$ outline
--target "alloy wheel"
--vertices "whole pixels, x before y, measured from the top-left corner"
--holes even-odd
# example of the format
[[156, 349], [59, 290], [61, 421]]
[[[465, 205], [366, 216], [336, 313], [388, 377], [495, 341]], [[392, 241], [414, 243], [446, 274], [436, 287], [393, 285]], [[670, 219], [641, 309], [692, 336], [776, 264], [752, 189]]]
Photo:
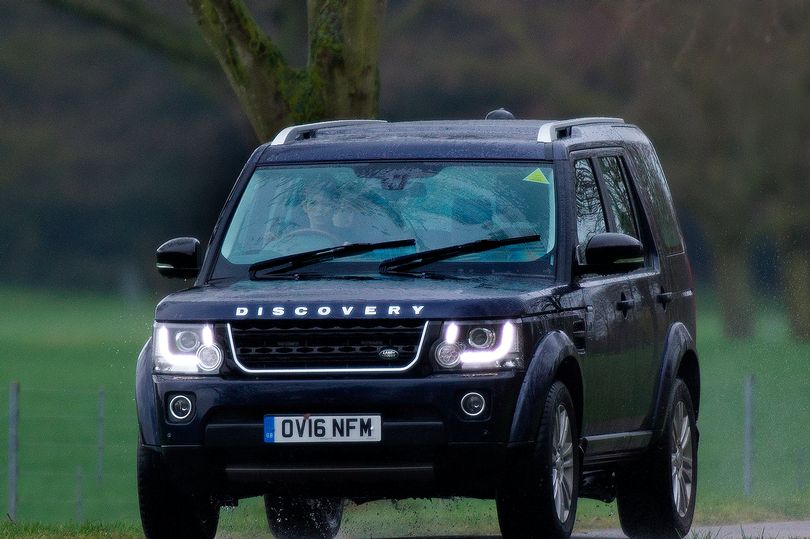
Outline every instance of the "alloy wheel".
[[674, 409], [671, 430], [672, 443], [671, 466], [673, 500], [679, 516], [684, 517], [687, 513], [693, 493], [693, 459], [692, 436], [690, 420], [684, 402], [678, 401]]
[[561, 403], [556, 409], [552, 442], [552, 487], [556, 513], [560, 522], [566, 522], [570, 513], [573, 494], [574, 457], [572, 433], [569, 413]]

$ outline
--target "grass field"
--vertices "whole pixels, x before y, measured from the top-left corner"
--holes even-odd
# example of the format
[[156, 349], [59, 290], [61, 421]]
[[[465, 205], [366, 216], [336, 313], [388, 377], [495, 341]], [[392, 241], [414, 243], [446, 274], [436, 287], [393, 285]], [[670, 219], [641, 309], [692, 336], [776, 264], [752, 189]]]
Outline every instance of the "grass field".
[[[0, 349], [4, 350], [0, 368], [0, 452], [6, 449], [8, 387], [10, 380], [21, 382], [19, 518], [20, 522], [53, 524], [86, 521], [116, 523], [113, 527], [70, 528], [75, 534], [83, 529], [91, 537], [139, 536], [134, 478], [134, 451], [137, 433], [133, 388], [136, 355], [150, 331], [153, 303], [128, 304], [111, 298], [0, 289]], [[710, 307], [700, 309], [699, 348], [703, 377], [698, 520], [706, 523], [806, 517], [810, 512], [810, 455], [810, 346], [796, 344], [788, 338], [783, 319], [775, 311], [766, 310], [760, 318], [756, 334], [748, 341], [723, 340], [717, 315]], [[394, 503], [382, 502], [348, 508], [344, 529], [352, 536], [382, 536], [407, 530], [417, 535], [452, 533], [497, 533], [497, 521], [491, 501], [416, 501]], [[748, 374], [755, 376], [755, 454], [752, 497], [742, 497], [743, 381]], [[249, 500], [236, 509], [222, 511], [223, 536], [248, 536], [265, 530], [259, 503]], [[618, 526], [614, 505], [582, 501], [578, 521], [581, 527]], [[99, 477], [99, 390], [104, 388], [103, 475]], [[6, 510], [6, 460], [4, 452], [0, 472], [0, 502]], [[39, 528], [41, 537], [68, 534], [68, 528]], [[0, 525], [0, 537], [15, 536], [20, 526]]]

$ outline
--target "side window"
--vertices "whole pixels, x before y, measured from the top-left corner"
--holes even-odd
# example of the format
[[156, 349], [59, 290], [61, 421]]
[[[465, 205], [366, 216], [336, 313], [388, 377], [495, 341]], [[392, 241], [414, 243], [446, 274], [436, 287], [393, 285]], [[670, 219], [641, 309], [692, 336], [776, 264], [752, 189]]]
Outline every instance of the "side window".
[[639, 195], [650, 201], [652, 208], [652, 219], [662, 238], [663, 242], [662, 250], [664, 254], [678, 253], [684, 251], [680, 229], [676, 219], [675, 210], [665, 177], [659, 161], [652, 147], [648, 145], [637, 145], [629, 147], [629, 156], [637, 174], [637, 180], [636, 184], [639, 189]]
[[595, 235], [607, 231], [605, 218], [597, 181], [592, 167], [588, 158], [575, 161], [576, 193], [576, 206], [577, 232], [580, 254], [589, 239]]
[[627, 182], [622, 164], [619, 158], [615, 156], [599, 157], [598, 161], [607, 194], [607, 201], [610, 205], [612, 216], [612, 230], [638, 238], [639, 237], [628, 192]]

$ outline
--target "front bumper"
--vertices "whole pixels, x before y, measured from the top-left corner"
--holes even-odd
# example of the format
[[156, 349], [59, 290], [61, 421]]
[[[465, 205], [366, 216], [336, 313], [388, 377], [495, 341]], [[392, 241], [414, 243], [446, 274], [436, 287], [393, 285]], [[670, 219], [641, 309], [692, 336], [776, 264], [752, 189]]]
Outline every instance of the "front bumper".
[[[238, 497], [271, 492], [354, 497], [465, 496], [489, 497], [516, 449], [506, 447], [523, 374], [517, 371], [492, 374], [442, 374], [419, 378], [231, 379], [153, 375], [160, 448], [169, 469], [179, 483]], [[380, 442], [296, 444], [264, 444], [263, 416], [310, 414], [379, 414], [382, 418], [382, 438]], [[169, 421], [166, 408], [171, 398], [180, 393], [190, 396], [195, 406], [192, 416], [184, 423]], [[479, 417], [467, 418], [459, 406], [462, 395], [474, 391], [487, 398], [487, 408]]]

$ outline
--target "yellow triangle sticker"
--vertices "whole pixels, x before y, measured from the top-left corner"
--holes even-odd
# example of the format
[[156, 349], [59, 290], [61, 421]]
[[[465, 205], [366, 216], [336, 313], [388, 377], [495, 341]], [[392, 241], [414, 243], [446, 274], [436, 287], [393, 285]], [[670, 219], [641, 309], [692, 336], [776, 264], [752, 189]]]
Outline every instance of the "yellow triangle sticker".
[[522, 180], [537, 183], [545, 184], [549, 184], [548, 180], [540, 168], [537, 168], [531, 173]]

